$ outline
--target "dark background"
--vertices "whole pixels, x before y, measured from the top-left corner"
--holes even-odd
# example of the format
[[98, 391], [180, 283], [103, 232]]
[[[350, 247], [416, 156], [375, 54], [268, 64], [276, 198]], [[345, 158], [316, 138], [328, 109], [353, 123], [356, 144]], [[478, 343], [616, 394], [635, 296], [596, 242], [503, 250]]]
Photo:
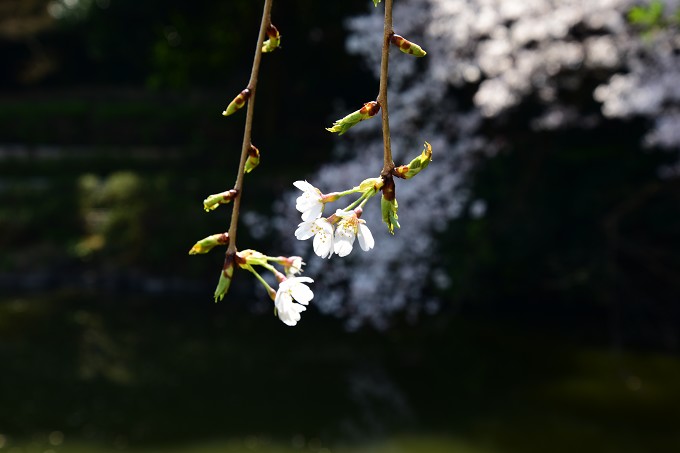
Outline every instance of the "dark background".
[[[671, 452], [680, 444], [680, 363], [678, 359], [680, 312], [680, 186], [677, 179], [658, 179], [657, 168], [675, 160], [673, 153], [640, 150], [644, 122], [611, 123], [592, 131], [534, 134], [509, 121], [488, 132], [509, 138], [514, 150], [477, 162], [469, 185], [474, 197], [488, 200], [490, 214], [478, 219], [463, 214], [440, 239], [453, 288], [441, 294], [442, 312], [413, 322], [396, 316], [388, 330], [345, 332], [343, 321], [309, 310], [298, 327], [289, 329], [272, 316], [270, 303], [238, 275], [225, 301], [215, 305], [211, 298], [223, 257], [218, 253], [196, 257], [185, 254], [196, 239], [227, 228], [227, 211], [204, 214], [202, 198], [232, 185], [241, 144], [243, 116], [227, 121], [220, 113], [247, 82], [261, 11], [260, 1], [102, 1], [77, 3], [71, 14], [57, 20], [48, 13], [49, 1], [4, 0], [0, 5], [0, 368], [0, 451], [111, 451], [131, 448], [146, 451], [341, 450], [354, 451]], [[293, 0], [275, 4], [272, 19], [283, 35], [283, 48], [262, 60], [253, 140], [263, 153], [262, 164], [248, 179], [243, 205], [269, 216], [276, 196], [331, 157], [333, 138], [314, 123], [330, 124], [346, 99], [371, 98], [378, 86], [362, 62], [344, 51], [343, 19], [367, 11], [367, 1], [328, 2]], [[242, 227], [238, 242], [263, 250], [273, 250], [280, 238], [255, 239]]]

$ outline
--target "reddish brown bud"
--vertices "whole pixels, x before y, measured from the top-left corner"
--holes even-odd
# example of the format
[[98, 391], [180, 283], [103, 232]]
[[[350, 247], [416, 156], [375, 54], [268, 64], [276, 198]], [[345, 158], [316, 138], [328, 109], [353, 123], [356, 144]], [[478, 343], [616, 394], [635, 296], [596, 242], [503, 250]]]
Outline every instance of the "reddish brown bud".
[[225, 116], [231, 115], [233, 113], [242, 108], [250, 97], [252, 93], [250, 89], [246, 88], [234, 98], [228, 106], [226, 110], [221, 113]]
[[380, 105], [375, 101], [371, 101], [364, 104], [364, 106], [358, 111], [363, 115], [364, 115], [368, 117], [372, 117], [378, 113], [380, 109]]
[[426, 55], [426, 52], [418, 45], [414, 43], [407, 40], [399, 35], [395, 34], [391, 36], [390, 41], [394, 44], [404, 53], [412, 55], [418, 57], [422, 57]]

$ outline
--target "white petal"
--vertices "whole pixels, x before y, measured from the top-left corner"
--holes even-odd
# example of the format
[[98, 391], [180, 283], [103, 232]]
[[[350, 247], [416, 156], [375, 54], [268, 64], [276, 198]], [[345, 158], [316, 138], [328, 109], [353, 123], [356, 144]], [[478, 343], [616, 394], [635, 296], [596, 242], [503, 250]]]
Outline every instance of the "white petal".
[[334, 249], [335, 253], [342, 257], [348, 255], [352, 250], [353, 244], [355, 239], [355, 235], [353, 230], [346, 225], [341, 222], [336, 229], [335, 233], [334, 242]]
[[295, 235], [298, 240], [304, 240], [308, 239], [314, 235], [312, 228], [314, 224], [313, 222], [303, 222], [298, 225], [298, 227], [295, 232]]
[[345, 237], [336, 238], [334, 244], [334, 249], [335, 253], [342, 257], [347, 256], [352, 251], [353, 243], [349, 239]]
[[324, 205], [323, 203], [318, 203], [318, 202], [303, 211], [302, 212], [302, 220], [307, 221], [311, 221], [320, 218], [323, 211]]
[[313, 291], [304, 284], [300, 283], [293, 286], [291, 292], [292, 296], [295, 300], [301, 304], [306, 305], [311, 301], [314, 296]]
[[319, 189], [317, 189], [312, 185], [305, 180], [294, 181], [293, 185], [304, 192], [315, 192]]
[[368, 227], [365, 224], [361, 223], [358, 226], [358, 236], [359, 244], [363, 251], [367, 251], [373, 248], [375, 243], [373, 236]]

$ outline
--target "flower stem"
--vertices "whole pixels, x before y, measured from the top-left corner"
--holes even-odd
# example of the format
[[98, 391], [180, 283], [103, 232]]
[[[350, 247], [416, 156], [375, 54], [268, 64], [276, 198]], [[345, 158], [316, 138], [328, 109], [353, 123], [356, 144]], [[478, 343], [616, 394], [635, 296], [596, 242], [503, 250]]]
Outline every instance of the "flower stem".
[[384, 151], [384, 165], [380, 175], [384, 176], [389, 175], [394, 168], [394, 164], [392, 156], [389, 123], [388, 102], [387, 89], [390, 40], [395, 31], [393, 31], [392, 18], [393, 0], [385, 0], [384, 33], [381, 62], [379, 94], [377, 100], [381, 108], [382, 116], [382, 124]]
[[250, 79], [247, 87], [252, 93], [248, 101], [241, 154], [237, 178], [234, 188], [237, 190], [237, 194], [233, 201], [233, 206], [229, 232], [229, 244], [226, 254], [232, 254], [236, 252], [236, 237], [242, 192], [245, 166], [251, 144], [251, 134], [255, 102], [256, 88], [262, 53], [262, 47], [266, 33], [266, 30], [271, 21], [271, 9], [273, 0], [265, 0], [260, 28], [254, 58]]

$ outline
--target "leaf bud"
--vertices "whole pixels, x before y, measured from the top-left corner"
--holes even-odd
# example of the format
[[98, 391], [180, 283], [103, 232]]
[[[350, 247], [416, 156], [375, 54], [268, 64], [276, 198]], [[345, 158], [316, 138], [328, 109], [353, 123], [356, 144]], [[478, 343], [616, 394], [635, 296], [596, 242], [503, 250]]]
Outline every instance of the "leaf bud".
[[228, 116], [232, 114], [243, 107], [247, 101], [250, 97], [252, 93], [250, 89], [246, 88], [237, 95], [231, 102], [228, 106], [226, 110], [222, 112], [222, 116]]
[[395, 34], [390, 37], [391, 42], [397, 46], [401, 52], [408, 54], [418, 57], [423, 57], [427, 54], [420, 46], [415, 43], [409, 41], [399, 35]]
[[398, 204], [396, 198], [394, 181], [391, 176], [385, 179], [385, 183], [382, 189], [383, 195], [381, 199], [381, 206], [382, 220], [387, 225], [389, 233], [394, 234], [394, 228], [400, 228], [397, 212], [398, 210]]
[[280, 47], [280, 35], [278, 30], [273, 24], [269, 24], [266, 31], [266, 34], [269, 39], [263, 42], [262, 51], [263, 53], [267, 53], [272, 52], [276, 49]]
[[226, 254], [225, 260], [223, 268], [221, 272], [219, 281], [216, 289], [214, 295], [215, 302], [221, 301], [224, 297], [228, 291], [230, 286], [234, 271], [234, 254]]
[[238, 191], [235, 189], [230, 189], [230, 190], [216, 194], [209, 195], [203, 202], [205, 212], [208, 212], [217, 208], [221, 204], [227, 204], [233, 200], [238, 194]]
[[394, 174], [398, 177], [405, 179], [409, 179], [417, 174], [428, 166], [432, 159], [432, 150], [431, 145], [427, 142], [424, 143], [424, 149], [420, 155], [412, 160], [408, 165], [402, 165], [394, 169]]
[[340, 135], [344, 134], [348, 129], [362, 121], [376, 115], [380, 109], [380, 105], [375, 101], [371, 101], [364, 104], [362, 108], [354, 112], [353, 112], [339, 120], [335, 121], [332, 127], [325, 129], [331, 132], [336, 132]]
[[207, 237], [197, 242], [194, 245], [189, 252], [190, 255], [203, 254], [207, 253], [215, 247], [221, 245], [227, 245], [229, 242], [229, 238], [228, 233], [224, 232], [226, 233], [215, 234]]
[[258, 148], [251, 144], [248, 153], [248, 157], [245, 164], [244, 172], [249, 173], [259, 165], [260, 161], [260, 152]]

